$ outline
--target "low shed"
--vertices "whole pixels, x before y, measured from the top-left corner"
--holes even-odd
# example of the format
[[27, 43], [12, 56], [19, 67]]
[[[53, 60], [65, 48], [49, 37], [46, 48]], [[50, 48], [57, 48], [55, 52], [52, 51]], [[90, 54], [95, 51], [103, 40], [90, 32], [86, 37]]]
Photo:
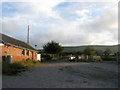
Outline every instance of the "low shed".
[[0, 48], [2, 52], [1, 51], [2, 55], [2, 60], [6, 60], [7, 58], [7, 56], [12, 56], [12, 62], [15, 62], [28, 59], [28, 58], [32, 60], [37, 60], [37, 50], [28, 44], [22, 41], [15, 39], [4, 34], [0, 34]]

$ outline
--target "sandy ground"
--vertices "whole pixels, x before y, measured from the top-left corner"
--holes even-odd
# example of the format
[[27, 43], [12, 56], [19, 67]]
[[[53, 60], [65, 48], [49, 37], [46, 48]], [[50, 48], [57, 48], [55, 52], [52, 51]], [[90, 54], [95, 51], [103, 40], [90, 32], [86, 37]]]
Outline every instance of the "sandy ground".
[[23, 72], [20, 75], [16, 76], [4, 76], [2, 77], [3, 81], [2, 82], [3, 88], [117, 88], [118, 86], [118, 68], [117, 64], [105, 63], [94, 63], [76, 62], [69, 62], [63, 63], [64, 62], [60, 63], [45, 63], [44, 65], [32, 67], [29, 71]]

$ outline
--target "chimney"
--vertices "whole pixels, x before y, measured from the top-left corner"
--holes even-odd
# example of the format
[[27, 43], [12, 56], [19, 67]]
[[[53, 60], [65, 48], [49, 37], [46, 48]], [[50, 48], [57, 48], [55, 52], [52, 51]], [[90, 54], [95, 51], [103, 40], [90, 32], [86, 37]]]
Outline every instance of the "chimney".
[[37, 49], [37, 45], [35, 45], [35, 49]]
[[28, 26], [28, 31], [27, 40], [28, 45], [29, 43], [29, 24]]

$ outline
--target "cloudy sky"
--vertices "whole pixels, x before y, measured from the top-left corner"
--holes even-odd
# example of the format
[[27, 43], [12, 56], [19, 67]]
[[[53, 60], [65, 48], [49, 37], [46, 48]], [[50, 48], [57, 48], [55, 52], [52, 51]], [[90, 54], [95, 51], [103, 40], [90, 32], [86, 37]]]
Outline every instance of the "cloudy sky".
[[116, 5], [116, 4], [109, 2], [67, 2], [64, 0], [43, 0], [45, 1], [35, 2], [2, 2], [2, 33], [6, 34], [15, 38], [26, 42], [27, 40], [27, 27], [29, 24], [30, 28], [30, 43], [33, 47], [36, 43], [38, 47], [38, 48], [42, 48], [43, 45], [48, 42], [52, 40], [59, 42], [61, 45], [68, 46], [92, 45], [114, 45], [118, 43], [118, 9]]

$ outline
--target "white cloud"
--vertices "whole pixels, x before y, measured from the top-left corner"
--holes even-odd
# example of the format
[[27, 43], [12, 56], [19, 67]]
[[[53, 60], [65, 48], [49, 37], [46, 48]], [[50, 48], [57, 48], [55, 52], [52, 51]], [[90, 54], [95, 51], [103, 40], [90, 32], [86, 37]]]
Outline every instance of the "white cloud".
[[118, 19], [118, 13], [116, 9], [111, 9], [113, 10], [110, 10], [99, 16], [98, 16], [94, 19], [88, 21], [81, 24], [80, 23], [80, 28], [81, 28], [87, 31], [88, 32], [95, 32], [93, 33], [98, 32], [100, 32], [106, 30], [107, 30], [111, 32], [113, 32], [114, 29], [116, 33], [118, 26], [117, 27], [118, 21], [117, 23]]
[[[19, 12], [13, 17], [3, 17], [3, 29], [5, 33], [9, 33], [19, 39], [26, 41], [27, 26], [29, 23], [30, 27], [30, 36], [31, 34], [30, 41], [32, 46], [33, 44], [33, 47], [36, 43], [38, 46], [38, 47], [42, 47], [43, 45], [44, 44], [51, 40], [54, 40], [59, 42], [63, 45], [77, 45], [96, 44], [116, 44], [117, 42], [117, 33], [118, 35], [117, 28], [118, 30], [117, 23], [117, 19], [118, 21], [117, 14], [118, 16], [116, 7], [108, 11], [106, 11], [101, 15], [95, 16], [97, 17], [90, 18], [89, 13], [91, 13], [91, 11], [87, 8], [88, 9], [76, 10], [75, 13], [76, 13], [80, 16], [83, 16], [75, 20], [71, 21], [67, 20], [63, 17], [59, 15], [58, 11], [53, 9], [55, 6], [64, 1], [64, 0], [61, 1], [55, 0], [48, 2], [47, 4], [46, 1], [40, 2], [31, 2], [19, 5], [19, 8], [26, 9], [31, 8], [25, 13], [19, 13]], [[21, 33], [17, 35], [11, 34], [12, 32]], [[21, 37], [23, 33], [23, 35], [25, 36]]]
[[80, 16], [85, 17], [83, 16], [88, 16], [85, 14], [89, 13], [89, 10], [85, 9], [84, 9], [80, 11], [76, 11], [76, 13]]
[[34, 14], [38, 16], [46, 17], [47, 18], [51, 17], [60, 19], [61, 18], [58, 14], [57, 11], [54, 11], [53, 8], [60, 3], [64, 1], [65, 0], [59, 0], [61, 1], [57, 0], [50, 0], [52, 1], [48, 0], [44, 0], [40, 2], [30, 2], [28, 3], [29, 7], [32, 7], [31, 10], [33, 13]]
[[[64, 0], [67, 2], [119, 2], [119, 0], [100, 0], [102, 1], [98, 0]], [[23, 1], [19, 0], [1, 0], [4, 2], [35, 2], [48, 1], [46, 0], [21, 0]]]

